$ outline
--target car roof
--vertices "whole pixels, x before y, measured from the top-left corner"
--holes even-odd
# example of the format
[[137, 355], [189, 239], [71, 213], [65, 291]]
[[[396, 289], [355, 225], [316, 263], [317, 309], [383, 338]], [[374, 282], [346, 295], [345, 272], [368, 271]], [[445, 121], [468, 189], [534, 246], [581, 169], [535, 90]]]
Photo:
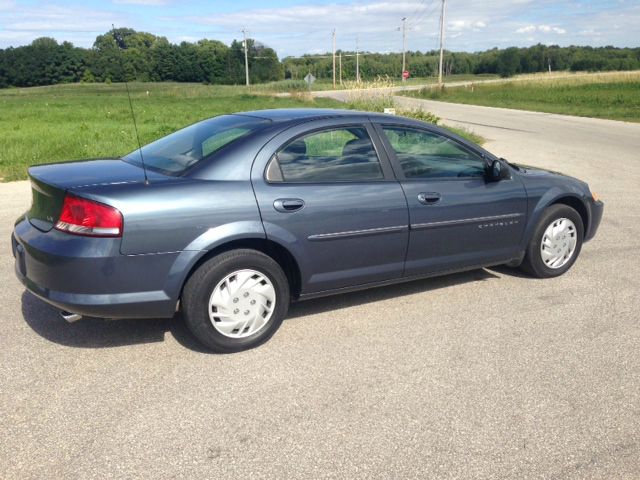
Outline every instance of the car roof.
[[295, 120], [306, 121], [324, 118], [333, 118], [337, 117], [348, 118], [376, 117], [389, 118], [390, 115], [377, 113], [343, 109], [304, 108], [291, 108], [289, 109], [270, 109], [241, 112], [237, 112], [236, 115], [242, 115], [265, 119], [269, 120], [275, 123], [289, 123], [297, 121]]

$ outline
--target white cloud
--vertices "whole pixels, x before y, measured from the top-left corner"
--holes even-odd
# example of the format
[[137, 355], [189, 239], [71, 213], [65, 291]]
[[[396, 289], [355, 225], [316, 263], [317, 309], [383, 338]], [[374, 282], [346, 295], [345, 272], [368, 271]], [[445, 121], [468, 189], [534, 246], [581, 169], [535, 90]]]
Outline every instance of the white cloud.
[[516, 31], [516, 33], [531, 33], [535, 31], [536, 29], [537, 28], [533, 25], [527, 25], [527, 26], [519, 28]]
[[580, 30], [577, 34], [581, 36], [592, 37], [599, 37], [603, 35], [603, 33], [593, 28], [589, 28], [589, 29]]
[[[526, 33], [532, 33], [538, 31], [544, 33], [550, 33], [552, 32], [558, 34], [566, 34], [566, 29], [554, 26], [543, 24], [537, 26], [535, 25], [528, 25], [519, 28], [514, 31], [517, 33], [523, 34]], [[526, 38], [532, 38], [531, 36]]]
[[447, 26], [449, 31], [451, 31], [455, 32], [463, 30], [470, 27], [468, 26], [470, 26], [467, 21], [463, 20], [453, 20], [455, 21], [450, 21]]
[[[228, 43], [241, 37], [240, 29], [247, 27], [250, 36], [276, 49], [280, 55], [299, 55], [312, 52], [325, 53], [331, 50], [331, 30], [336, 28], [338, 49], [353, 50], [358, 35], [360, 49], [367, 51], [401, 51], [402, 37], [398, 30], [402, 17], [407, 17], [407, 49], [425, 51], [438, 48], [440, 0], [327, 0], [290, 0], [291, 5], [273, 8], [265, 1], [260, 8], [246, 8], [247, 2], [225, 2], [225, 10], [216, 2], [197, 4], [189, 2], [179, 3], [172, 0], [114, 0], [93, 4], [86, 1], [85, 6], [75, 3], [70, 8], [64, 0], [0, 0], [0, 48], [26, 44], [40, 36], [51, 36], [60, 41], [67, 40], [81, 46], [91, 46], [96, 36], [109, 30], [112, 23], [165, 36], [172, 42], [205, 38], [215, 38]], [[576, 9], [573, 0], [458, 0], [447, 3], [447, 32], [445, 43], [447, 49], [472, 51], [495, 47], [524, 46], [545, 41], [566, 45], [577, 44], [637, 46], [640, 35], [640, 4], [636, 1], [617, 1], [609, 7], [593, 2], [592, 7]], [[140, 5], [149, 5], [153, 15], [139, 15]]]
[[119, 25], [129, 25], [127, 17], [119, 13], [97, 10], [81, 7], [70, 8], [50, 4], [31, 7], [12, 8], [0, 18], [0, 48], [6, 45], [17, 45], [30, 43], [33, 39], [44, 36], [54, 37], [59, 41], [70, 41], [77, 45], [91, 46], [97, 35], [110, 30], [112, 23]]

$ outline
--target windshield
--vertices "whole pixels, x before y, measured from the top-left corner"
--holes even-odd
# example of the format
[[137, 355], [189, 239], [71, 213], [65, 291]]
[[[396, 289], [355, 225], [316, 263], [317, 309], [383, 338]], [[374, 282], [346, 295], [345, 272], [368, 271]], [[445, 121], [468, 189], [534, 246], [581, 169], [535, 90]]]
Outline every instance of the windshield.
[[[269, 121], [262, 119], [238, 115], [224, 115], [196, 123], [142, 147], [142, 154], [146, 168], [170, 175], [179, 175], [211, 155], [240, 138], [245, 136], [263, 127]], [[140, 150], [138, 149], [126, 155], [121, 159], [142, 167]]]

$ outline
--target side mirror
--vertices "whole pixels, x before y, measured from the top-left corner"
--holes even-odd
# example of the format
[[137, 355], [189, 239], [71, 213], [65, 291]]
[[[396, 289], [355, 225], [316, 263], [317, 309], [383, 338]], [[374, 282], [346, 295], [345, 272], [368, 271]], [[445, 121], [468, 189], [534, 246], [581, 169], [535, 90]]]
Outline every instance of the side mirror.
[[489, 171], [489, 176], [492, 181], [498, 181], [511, 178], [510, 172], [508, 168], [505, 164], [499, 160], [494, 160], [491, 165]]

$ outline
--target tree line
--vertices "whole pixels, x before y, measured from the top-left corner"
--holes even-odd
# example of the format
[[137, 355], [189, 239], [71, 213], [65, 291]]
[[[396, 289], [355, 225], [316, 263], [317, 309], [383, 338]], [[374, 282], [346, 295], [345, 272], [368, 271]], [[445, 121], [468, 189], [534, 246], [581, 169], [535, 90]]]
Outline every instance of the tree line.
[[[34, 40], [30, 45], [0, 50], [0, 87], [25, 87], [80, 82], [164, 81], [197, 82], [216, 84], [243, 84], [245, 80], [244, 42], [234, 40], [229, 47], [221, 41], [204, 39], [194, 43], [186, 42], [173, 44], [163, 37], [122, 27], [98, 36], [90, 49], [76, 47], [68, 42], [59, 43], [54, 39], [45, 37]], [[284, 70], [274, 50], [248, 38], [248, 60], [252, 83], [260, 83], [284, 78]], [[120, 46], [116, 41], [116, 37], [122, 42]]]
[[[443, 74], [496, 74], [506, 77], [521, 73], [530, 73], [543, 72], [550, 69], [554, 71], [611, 71], [640, 69], [640, 48], [629, 48], [576, 46], [564, 47], [539, 45], [523, 48], [512, 47], [504, 49], [496, 48], [479, 52], [445, 52], [443, 66]], [[282, 59], [286, 78], [301, 79], [309, 72], [318, 78], [332, 79], [332, 59], [330, 55], [315, 56], [307, 55], [300, 57], [290, 57]], [[381, 54], [364, 52], [359, 57], [360, 76], [364, 79], [374, 79], [378, 76], [400, 77], [402, 66], [402, 53]], [[411, 76], [419, 77], [437, 76], [439, 65], [439, 51], [433, 50], [428, 52], [410, 51], [406, 54], [406, 67]], [[338, 58], [342, 55], [342, 76], [346, 79], [356, 79], [356, 63], [355, 52], [347, 51], [337, 51]]]
[[[204, 39], [194, 43], [186, 42], [172, 44], [164, 37], [124, 28], [98, 35], [92, 48], [86, 49], [45, 37], [36, 39], [30, 45], [13, 48], [0, 49], [0, 87], [24, 87], [81, 82], [161, 81], [198, 82], [214, 84], [243, 84], [245, 80], [244, 47], [241, 41], [233, 41], [230, 46], [216, 40]], [[551, 70], [596, 71], [640, 69], [640, 48], [592, 47], [564, 47], [540, 45], [525, 48], [492, 49], [480, 52], [445, 52], [444, 74], [498, 74], [502, 76]], [[321, 79], [332, 79], [332, 55], [287, 57], [280, 61], [274, 50], [248, 38], [248, 58], [251, 84], [285, 79], [302, 79], [308, 72]], [[380, 76], [399, 77], [403, 58], [399, 52], [386, 54], [363, 52], [359, 57], [360, 77], [366, 80]], [[428, 52], [413, 51], [407, 52], [407, 68], [413, 77], [426, 77], [437, 75], [439, 53], [433, 50]], [[345, 79], [355, 79], [356, 61], [355, 52], [337, 51], [342, 57], [342, 74]]]

